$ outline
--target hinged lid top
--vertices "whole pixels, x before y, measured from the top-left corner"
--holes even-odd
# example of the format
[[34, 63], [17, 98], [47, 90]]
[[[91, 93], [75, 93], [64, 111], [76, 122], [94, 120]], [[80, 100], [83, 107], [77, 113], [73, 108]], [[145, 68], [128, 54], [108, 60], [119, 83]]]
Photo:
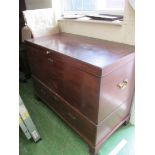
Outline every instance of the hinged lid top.
[[65, 33], [58, 33], [51, 36], [49, 36], [37, 38], [30, 39], [25, 42], [27, 42], [35, 44], [48, 49], [53, 50], [62, 54], [73, 58], [94, 66], [95, 67], [102, 69], [109, 65], [114, 63], [118, 61], [121, 58], [129, 55], [133, 53], [134, 51], [134, 46], [108, 41], [92, 38], [76, 35]]

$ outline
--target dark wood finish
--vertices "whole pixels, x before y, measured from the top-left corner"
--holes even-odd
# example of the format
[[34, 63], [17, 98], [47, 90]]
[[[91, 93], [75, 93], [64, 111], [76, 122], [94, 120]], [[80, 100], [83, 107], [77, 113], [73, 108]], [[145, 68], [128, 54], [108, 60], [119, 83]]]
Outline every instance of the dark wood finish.
[[[75, 68], [75, 66], [70, 63], [68, 58], [68, 64], [58, 56], [56, 56], [56, 53], [49, 54], [47, 55], [45, 50], [37, 50], [33, 48], [29, 48], [29, 59], [31, 63], [31, 70], [33, 74], [37, 77], [49, 87], [71, 104], [75, 107], [92, 121], [95, 122], [97, 121], [97, 114], [96, 116], [97, 110], [97, 104], [93, 104], [98, 102], [99, 86], [100, 83], [99, 78], [95, 78], [95, 77], [87, 73]], [[51, 58], [53, 62], [52, 63], [48, 60]], [[75, 80], [75, 76], [78, 79], [80, 80]], [[38, 63], [39, 65], [41, 67], [38, 67]], [[44, 73], [49, 73], [47, 74]], [[91, 98], [89, 97], [92, 96]]]
[[24, 44], [20, 44], [19, 51], [19, 65], [20, 75], [22, 73], [23, 76], [24, 74], [24, 79], [23, 77], [19, 80], [24, 81], [22, 80], [26, 81], [29, 77], [30, 79], [31, 73], [30, 68], [28, 62], [27, 53], [27, 49], [25, 45]]
[[[130, 101], [132, 98], [134, 86], [134, 72], [133, 68], [134, 66], [134, 62], [135, 61], [131, 60], [124, 65], [115, 70], [106, 76], [105, 75], [102, 79], [101, 77], [100, 97], [99, 109], [98, 122], [102, 122], [110, 113], [122, 105], [124, 102], [125, 101], [129, 99]], [[117, 83], [118, 84], [124, 80], [125, 79], [129, 80], [128, 81], [127, 87], [124, 89], [120, 89], [117, 87]], [[124, 108], [126, 108], [125, 106]]]
[[48, 36], [40, 38], [36, 38], [32, 39], [26, 41], [30, 45], [44, 48], [45, 50], [49, 50], [51, 53], [56, 52], [58, 56], [59, 55], [64, 56], [62, 59], [72, 58], [71, 59], [70, 61], [76, 61], [76, 67], [80, 68], [80, 69], [100, 77], [102, 73], [106, 74], [111, 71], [109, 68], [110, 65], [119, 65], [118, 60], [121, 64], [125, 62], [120, 60], [123, 59], [130, 59], [131, 55], [133, 56], [134, 47], [133, 46], [117, 43], [106, 41], [101, 40], [99, 39], [95, 39], [87, 37], [82, 37], [77, 35], [73, 35], [64, 33], [60, 33], [52, 36]]
[[19, 41], [20, 45], [22, 42], [22, 38], [21, 34], [22, 36], [21, 32], [22, 28], [25, 24], [25, 23], [22, 11], [26, 10], [25, 0], [19, 0]]
[[[83, 117], [79, 111], [78, 111], [61, 97], [57, 94], [51, 89], [50, 89], [34, 76], [33, 77], [34, 84], [35, 90], [35, 94], [42, 98], [44, 102], [46, 102], [49, 107], [55, 112], [69, 125], [81, 135], [82, 136], [88, 144], [93, 146], [94, 142], [95, 144], [95, 140], [96, 126], [92, 123], [85, 117]], [[93, 141], [93, 144], [92, 143]]]
[[54, 111], [72, 128], [83, 138], [90, 147], [91, 154], [96, 154], [98, 151], [102, 143], [122, 124], [129, 119], [131, 103], [134, 90], [134, 47], [128, 45], [117, 43], [96, 39], [74, 35], [64, 33], [60, 33], [51, 36], [27, 40], [26, 43], [28, 46], [28, 55], [34, 82], [35, 91], [38, 96]]

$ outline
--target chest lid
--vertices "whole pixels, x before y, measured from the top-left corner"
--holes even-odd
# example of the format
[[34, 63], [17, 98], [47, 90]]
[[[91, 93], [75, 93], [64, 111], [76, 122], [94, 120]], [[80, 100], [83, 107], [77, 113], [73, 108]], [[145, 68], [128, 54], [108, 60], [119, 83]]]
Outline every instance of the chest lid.
[[25, 41], [29, 44], [39, 46], [55, 52], [62, 55], [67, 57], [69, 59], [73, 59], [73, 60], [78, 62], [79, 64], [80, 62], [84, 71], [86, 65], [86, 72], [88, 68], [93, 68], [88, 71], [92, 74], [97, 76], [101, 76], [110, 72], [111, 68], [115, 67], [116, 69], [119, 65], [123, 65], [124, 62], [128, 60], [133, 59], [134, 55], [134, 46], [108, 41], [86, 37], [82, 36], [65, 33], [58, 33], [53, 35], [44, 37], [35, 38], [27, 40]]

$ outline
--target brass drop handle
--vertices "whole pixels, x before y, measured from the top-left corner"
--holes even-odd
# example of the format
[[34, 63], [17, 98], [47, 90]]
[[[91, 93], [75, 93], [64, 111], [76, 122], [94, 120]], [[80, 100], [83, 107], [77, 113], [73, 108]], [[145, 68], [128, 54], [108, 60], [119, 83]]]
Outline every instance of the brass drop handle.
[[124, 79], [122, 83], [121, 81], [118, 85], [117, 83], [117, 87], [120, 89], [123, 89], [127, 87], [128, 82], [127, 78], [125, 81]]
[[53, 63], [53, 59], [49, 58], [48, 57], [48, 61], [51, 63]]
[[67, 114], [74, 120], [77, 118], [70, 113]]

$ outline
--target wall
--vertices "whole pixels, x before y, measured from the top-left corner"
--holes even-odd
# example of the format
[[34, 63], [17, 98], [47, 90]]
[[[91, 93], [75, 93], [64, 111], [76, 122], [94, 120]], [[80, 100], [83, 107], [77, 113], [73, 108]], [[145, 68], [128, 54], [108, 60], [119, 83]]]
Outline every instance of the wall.
[[131, 124], [135, 125], [135, 95], [133, 98], [133, 101], [131, 109], [131, 113], [130, 122]]
[[50, 0], [25, 0], [26, 8], [28, 10], [39, 9], [44, 8], [48, 8], [52, 7], [52, 1]]
[[66, 21], [60, 21], [59, 24], [62, 32], [70, 33], [75, 34], [87, 36], [97, 38], [102, 39], [119, 42], [134, 45], [135, 43], [135, 37], [134, 39], [135, 31], [135, 13], [134, 11], [127, 0], [126, 1], [124, 16], [124, 20], [121, 26], [120, 25], [116, 25], [100, 23], [92, 23], [84, 22]]

